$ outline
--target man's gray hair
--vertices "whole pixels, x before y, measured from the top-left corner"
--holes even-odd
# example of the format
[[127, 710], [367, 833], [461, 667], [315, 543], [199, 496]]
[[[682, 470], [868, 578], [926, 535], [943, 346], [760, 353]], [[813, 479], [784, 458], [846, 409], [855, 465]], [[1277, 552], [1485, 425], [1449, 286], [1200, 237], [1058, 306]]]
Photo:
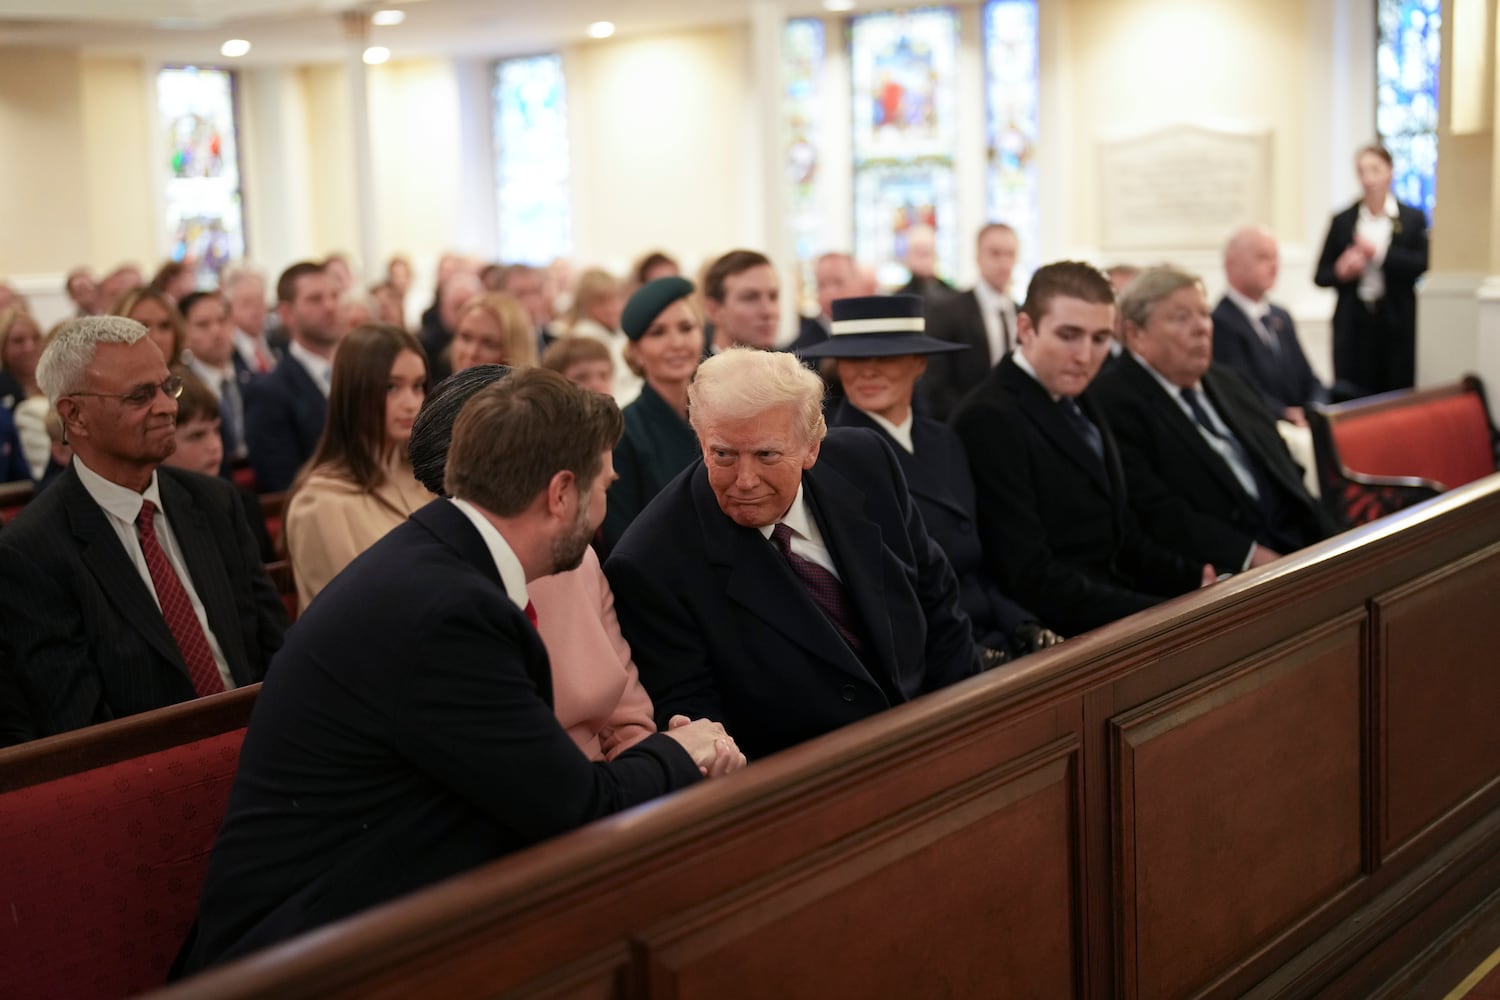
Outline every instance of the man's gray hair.
[[701, 363], [689, 388], [689, 419], [701, 437], [709, 423], [719, 419], [749, 420], [772, 408], [791, 406], [797, 411], [796, 426], [805, 444], [820, 442], [827, 432], [822, 410], [824, 387], [821, 377], [802, 365], [791, 353], [765, 351], [735, 346]]
[[231, 294], [234, 287], [247, 281], [253, 280], [259, 282], [263, 288], [267, 286], [267, 279], [265, 273], [251, 264], [247, 261], [241, 260], [227, 266], [221, 274], [219, 282], [220, 291], [227, 296]]
[[1120, 304], [1121, 315], [1124, 320], [1142, 329], [1147, 326], [1151, 312], [1158, 302], [1185, 287], [1196, 287], [1203, 291], [1205, 285], [1198, 276], [1175, 265], [1163, 264], [1143, 270], [1132, 280], [1122, 293]]
[[117, 316], [91, 316], [64, 321], [50, 336], [38, 362], [36, 373], [38, 385], [54, 408], [60, 397], [82, 390], [86, 382], [86, 372], [94, 358], [97, 345], [101, 343], [133, 344], [147, 336], [147, 327], [133, 320]]

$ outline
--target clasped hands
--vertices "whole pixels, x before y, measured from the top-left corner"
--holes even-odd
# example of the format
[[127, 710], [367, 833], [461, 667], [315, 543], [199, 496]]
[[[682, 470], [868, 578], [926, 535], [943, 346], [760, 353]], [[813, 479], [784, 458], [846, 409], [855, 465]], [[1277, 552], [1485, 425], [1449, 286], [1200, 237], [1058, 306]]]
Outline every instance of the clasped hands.
[[1353, 280], [1363, 271], [1369, 261], [1375, 257], [1377, 252], [1376, 247], [1369, 241], [1361, 237], [1357, 237], [1336, 259], [1334, 266], [1335, 276], [1342, 281]]
[[675, 715], [669, 721], [665, 735], [679, 742], [693, 759], [704, 777], [716, 777], [731, 773], [744, 767], [747, 762], [746, 758], [720, 723], [705, 719], [693, 720], [684, 715]]

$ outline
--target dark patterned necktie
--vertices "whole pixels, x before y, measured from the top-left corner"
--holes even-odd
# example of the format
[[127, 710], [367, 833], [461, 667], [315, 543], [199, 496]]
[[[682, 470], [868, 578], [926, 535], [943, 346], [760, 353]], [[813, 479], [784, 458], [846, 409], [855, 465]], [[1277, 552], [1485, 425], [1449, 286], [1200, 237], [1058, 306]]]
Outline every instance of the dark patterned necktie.
[[200, 696], [222, 692], [225, 688], [206, 636], [182, 582], [168, 560], [156, 534], [154, 523], [155, 505], [149, 500], [144, 502], [137, 519], [141, 547], [164, 618], [183, 658], [196, 693]]
[[854, 653], [863, 661], [866, 645], [858, 629], [856, 613], [850, 603], [847, 592], [837, 577], [824, 567], [793, 552], [791, 548], [791, 530], [785, 523], [774, 525], [771, 540], [785, 558], [812, 598]]
[[1062, 396], [1059, 402], [1070, 423], [1098, 460], [1103, 463], [1102, 437], [1101, 433], [1082, 411], [1074, 397]]

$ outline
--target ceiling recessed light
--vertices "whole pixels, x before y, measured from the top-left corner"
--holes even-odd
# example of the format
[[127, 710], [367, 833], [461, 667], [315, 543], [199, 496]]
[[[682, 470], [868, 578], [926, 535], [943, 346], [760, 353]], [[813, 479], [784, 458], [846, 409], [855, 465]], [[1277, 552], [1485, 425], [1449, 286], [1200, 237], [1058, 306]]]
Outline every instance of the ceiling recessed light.
[[404, 11], [395, 9], [378, 10], [372, 15], [371, 23], [376, 26], [393, 26], [401, 24], [406, 16]]
[[375, 65], [382, 64], [388, 61], [391, 54], [389, 48], [382, 46], [371, 46], [366, 49], [363, 54], [363, 62], [369, 65]]
[[589, 24], [587, 31], [589, 37], [597, 39], [603, 39], [611, 37], [615, 32], [615, 26], [612, 22], [606, 21], [600, 21]]
[[222, 55], [227, 58], [238, 58], [247, 54], [251, 48], [251, 43], [244, 39], [230, 39], [223, 43], [220, 50]]
[[826, 11], [833, 12], [846, 12], [854, 9], [856, 5], [855, 0], [823, 0], [822, 6]]

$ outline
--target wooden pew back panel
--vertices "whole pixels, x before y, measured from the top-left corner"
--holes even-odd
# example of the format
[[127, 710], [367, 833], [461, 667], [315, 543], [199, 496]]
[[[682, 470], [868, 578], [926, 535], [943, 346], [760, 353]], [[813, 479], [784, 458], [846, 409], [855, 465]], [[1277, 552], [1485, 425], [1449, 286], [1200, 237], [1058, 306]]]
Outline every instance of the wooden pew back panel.
[[46, 997], [79, 998], [128, 996], [160, 985], [193, 920], [210, 850], [225, 812], [245, 729], [238, 729], [0, 794], [0, 979], [9, 1000]]
[[1421, 401], [1413, 396], [1412, 403], [1331, 417], [1333, 435], [1341, 461], [1347, 469], [1368, 475], [1418, 477], [1448, 490], [1471, 482], [1496, 471], [1489, 419], [1482, 396], [1477, 391], [1466, 391]]

